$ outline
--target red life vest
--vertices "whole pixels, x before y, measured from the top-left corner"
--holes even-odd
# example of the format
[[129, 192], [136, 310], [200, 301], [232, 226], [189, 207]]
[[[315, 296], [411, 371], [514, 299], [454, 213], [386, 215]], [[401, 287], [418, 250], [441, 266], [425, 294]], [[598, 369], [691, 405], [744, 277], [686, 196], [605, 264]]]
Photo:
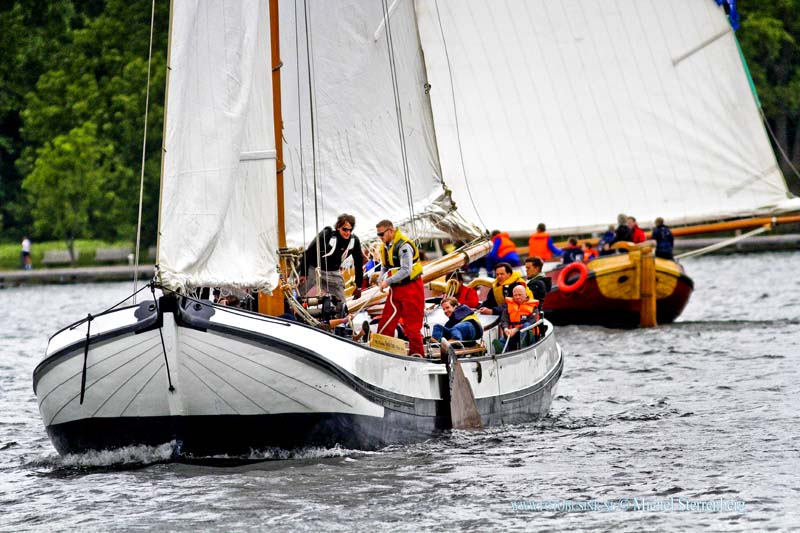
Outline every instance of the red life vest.
[[552, 260], [552, 253], [548, 246], [548, 240], [550, 237], [547, 232], [538, 232], [530, 235], [528, 243], [529, 247], [528, 256], [533, 257], [537, 256], [546, 261]]

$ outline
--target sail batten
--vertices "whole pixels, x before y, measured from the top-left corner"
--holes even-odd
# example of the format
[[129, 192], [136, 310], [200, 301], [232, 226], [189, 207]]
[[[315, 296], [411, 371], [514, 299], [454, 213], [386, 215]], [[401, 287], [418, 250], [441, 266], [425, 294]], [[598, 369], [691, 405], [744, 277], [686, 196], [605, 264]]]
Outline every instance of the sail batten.
[[467, 218], [482, 220], [487, 229], [501, 229], [520, 236], [530, 233], [541, 220], [555, 233], [597, 231], [614, 222], [618, 212], [634, 214], [645, 227], [660, 215], [672, 225], [775, 212], [790, 195], [764, 130], [728, 20], [713, 0], [637, 1], [599, 2], [595, 0], [510, 0], [500, 3], [484, 0], [416, 0], [417, 18], [431, 88], [430, 92], [443, 179], [453, 190], [453, 199]]

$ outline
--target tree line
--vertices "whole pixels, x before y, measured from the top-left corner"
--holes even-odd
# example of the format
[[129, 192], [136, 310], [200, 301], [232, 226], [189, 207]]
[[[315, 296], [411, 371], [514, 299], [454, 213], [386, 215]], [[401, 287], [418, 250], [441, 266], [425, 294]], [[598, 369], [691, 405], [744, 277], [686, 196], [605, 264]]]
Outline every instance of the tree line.
[[[24, 234], [42, 240], [92, 238], [110, 241], [136, 240], [152, 0], [10, 0], [0, 6], [0, 187], [0, 228], [4, 241], [19, 240]], [[800, 183], [791, 167], [800, 168], [800, 53], [796, 36], [800, 35], [800, 0], [740, 0], [741, 28], [736, 31], [769, 124], [777, 142], [778, 160], [791, 188], [800, 195]], [[156, 237], [166, 63], [169, 1], [158, 1], [155, 6], [147, 143], [145, 147], [144, 192], [142, 237], [145, 245], [154, 243]]]

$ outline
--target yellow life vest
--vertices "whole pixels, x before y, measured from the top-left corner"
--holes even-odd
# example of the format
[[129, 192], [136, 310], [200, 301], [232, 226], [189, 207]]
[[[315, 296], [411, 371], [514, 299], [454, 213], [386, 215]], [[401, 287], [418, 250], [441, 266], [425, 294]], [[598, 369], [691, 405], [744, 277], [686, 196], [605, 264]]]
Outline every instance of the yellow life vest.
[[505, 295], [503, 292], [503, 288], [510, 285], [512, 286], [518, 284], [525, 286], [527, 295], [529, 300], [533, 300], [533, 295], [521, 275], [517, 272], [512, 272], [512, 274], [501, 284], [495, 281], [492, 289], [496, 303], [499, 305], [504, 301]]
[[422, 266], [418, 249], [411, 240], [406, 237], [397, 227], [394, 231], [394, 240], [388, 248], [385, 243], [382, 248], [382, 256], [383, 264], [387, 266], [390, 270], [390, 275], [397, 271], [400, 266], [399, 248], [407, 242], [411, 247], [413, 251], [412, 261], [412, 266], [409, 281], [413, 281], [422, 275]]

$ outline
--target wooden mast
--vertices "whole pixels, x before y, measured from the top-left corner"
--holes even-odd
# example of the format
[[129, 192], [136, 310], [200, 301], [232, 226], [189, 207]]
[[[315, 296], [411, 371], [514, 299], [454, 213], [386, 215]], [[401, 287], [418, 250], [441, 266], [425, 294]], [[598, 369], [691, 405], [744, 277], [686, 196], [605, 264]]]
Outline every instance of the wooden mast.
[[[281, 99], [280, 70], [282, 63], [280, 57], [278, 0], [269, 0], [270, 33], [272, 78], [273, 108], [274, 129], [276, 152], [276, 192], [278, 240], [279, 250], [286, 249], [283, 173], [286, 168], [283, 161]], [[258, 308], [259, 312], [276, 316], [284, 313], [284, 297], [280, 285], [269, 295], [259, 292], [258, 301]], [[279, 266], [282, 278], [286, 272], [286, 261], [282, 256], [279, 260]], [[279, 283], [283, 284], [283, 278]]]

